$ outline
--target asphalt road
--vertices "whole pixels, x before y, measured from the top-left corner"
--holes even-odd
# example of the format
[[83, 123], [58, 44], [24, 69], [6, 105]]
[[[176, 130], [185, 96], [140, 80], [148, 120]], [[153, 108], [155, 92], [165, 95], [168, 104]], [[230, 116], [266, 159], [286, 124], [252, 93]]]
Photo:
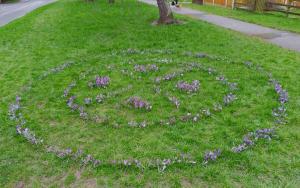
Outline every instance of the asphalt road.
[[50, 3], [54, 2], [56, 0], [20, 0], [19, 2], [6, 4], [0, 4], [0, 26], [6, 25], [7, 24], [12, 21], [25, 15], [35, 9]]

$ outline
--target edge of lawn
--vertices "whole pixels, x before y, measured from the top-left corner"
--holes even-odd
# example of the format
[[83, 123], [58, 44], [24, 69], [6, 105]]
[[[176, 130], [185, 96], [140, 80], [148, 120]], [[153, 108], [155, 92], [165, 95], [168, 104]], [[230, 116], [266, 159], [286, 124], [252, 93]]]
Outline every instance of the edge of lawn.
[[[200, 7], [201, 6], [196, 4], [190, 3], [188, 4], [182, 4], [181, 3], [182, 7], [191, 9], [196, 10], [210, 14], [214, 15], [221, 16], [238, 20], [249, 23], [256, 24], [261, 26], [268, 27], [274, 29], [276, 29], [282, 31], [286, 31], [298, 34], [300, 34], [300, 28], [299, 30], [295, 29], [291, 29], [279, 27], [268, 25], [267, 25], [253, 21], [241, 18], [242, 17], [232, 15], [228, 15], [220, 13], [217, 11], [204, 10]], [[229, 8], [222, 7], [217, 5], [215, 6], [219, 9], [227, 9]], [[214, 6], [212, 5], [203, 5], [206, 6]], [[260, 14], [258, 13], [252, 12], [254, 13], [252, 14]], [[231, 10], [234, 11], [238, 11], [236, 10]], [[300, 24], [300, 20], [299, 18], [299, 22]], [[261, 14], [262, 16], [264, 15], [262, 14]], [[242, 11], [244, 10], [239, 10]], [[245, 9], [244, 11], [246, 11]]]

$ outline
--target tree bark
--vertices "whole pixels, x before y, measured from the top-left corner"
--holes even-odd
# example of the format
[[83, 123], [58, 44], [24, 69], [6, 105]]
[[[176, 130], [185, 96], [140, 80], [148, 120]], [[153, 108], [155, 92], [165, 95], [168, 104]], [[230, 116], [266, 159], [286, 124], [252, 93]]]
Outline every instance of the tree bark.
[[158, 24], [171, 24], [176, 22], [174, 18], [172, 13], [171, 8], [167, 0], [157, 0], [157, 4], [159, 9], [159, 17]]

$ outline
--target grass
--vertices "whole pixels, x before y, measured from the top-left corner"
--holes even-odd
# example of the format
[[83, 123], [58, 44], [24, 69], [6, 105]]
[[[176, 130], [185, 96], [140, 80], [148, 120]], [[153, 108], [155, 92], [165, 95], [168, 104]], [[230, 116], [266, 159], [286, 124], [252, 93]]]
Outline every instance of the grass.
[[300, 17], [291, 15], [288, 18], [285, 14], [276, 12], [267, 12], [265, 13], [253, 12], [242, 10], [237, 9], [233, 10], [229, 8], [219, 7], [221, 6], [203, 5], [191, 4], [193, 3], [189, 4], [182, 4], [184, 8], [185, 7], [190, 8], [202, 11], [213, 14], [227, 17], [236, 19], [247, 22], [252, 23], [281, 30], [284, 30], [293, 32], [300, 33]]
[[[109, 187], [241, 187], [299, 187], [299, 135], [300, 99], [299, 95], [300, 57], [299, 53], [288, 51], [261, 41], [202, 22], [182, 17], [186, 24], [154, 27], [150, 23], [157, 18], [157, 8], [133, 1], [119, 2], [113, 5], [102, 2], [87, 3], [82, 1], [63, 0], [39, 9], [20, 19], [0, 29], [0, 144], [0, 187], [11, 187], [24, 184], [29, 187], [96, 186], [96, 184]], [[142, 129], [127, 128], [126, 122], [132, 118], [153, 120], [157, 118], [179, 113], [163, 96], [153, 94], [153, 78], [175, 70], [181, 65], [191, 61], [198, 61], [206, 66], [213, 67], [232, 81], [237, 82], [240, 88], [237, 92], [238, 100], [219, 113], [198, 123], [180, 123], [172, 127], [153, 126]], [[183, 152], [193, 155], [200, 162], [205, 151], [220, 148], [224, 151], [220, 159], [206, 166], [199, 164], [195, 166], [183, 165], [172, 166], [162, 173], [153, 168], [142, 171], [137, 169], [113, 167], [81, 168], [79, 164], [67, 159], [60, 159], [38, 147], [33, 146], [15, 133], [15, 125], [7, 117], [8, 106], [20, 92], [24, 85], [34, 83], [30, 92], [22, 93], [24, 107], [23, 112], [28, 121], [28, 126], [48, 144], [54, 144], [61, 147], [82, 148], [100, 159], [120, 159], [133, 157], [145, 160], [152, 158], [167, 158]], [[266, 77], [239, 64], [234, 64], [224, 60], [197, 59], [182, 55], [185, 51], [202, 52], [238, 62], [251, 61], [272, 73], [289, 92], [290, 98], [288, 105], [288, 124], [279, 129], [277, 138], [269, 142], [261, 141], [256, 146], [241, 154], [233, 154], [229, 152], [232, 146], [240, 142], [243, 135], [258, 128], [270, 127], [272, 120], [270, 112], [276, 105], [276, 97]], [[110, 91], [133, 83], [133, 89], [100, 105], [93, 105], [88, 108], [90, 113], [111, 115], [109, 126], [81, 120], [76, 113], [68, 109], [62, 96], [64, 88], [82, 72], [89, 69], [93, 71], [71, 91], [81, 99], [85, 96], [94, 96], [99, 92]], [[183, 112], [191, 111], [195, 112], [200, 108], [210, 107], [214, 101], [222, 101], [223, 94], [227, 91], [226, 87], [218, 84], [214, 77], [204, 72], [190, 72], [182, 78], [188, 81], [199, 79], [201, 83], [199, 94], [191, 96], [173, 89], [178, 79], [162, 86], [162, 90], [177, 96], [182, 100]], [[125, 69], [132, 70], [134, 64], [147, 64], [164, 59], [172, 60], [171, 64], [166, 65], [155, 62], [161, 67], [161, 71], [144, 74], [134, 73], [140, 77], [133, 78], [122, 75], [120, 70]], [[133, 95], [139, 95], [153, 104], [153, 109], [150, 113], [131, 109], [121, 102]], [[108, 89], [88, 89], [87, 84], [96, 74], [109, 75], [112, 81]], [[50, 75], [41, 81], [38, 77], [46, 71], [70, 60], [77, 63], [60, 73]], [[121, 52], [130, 48], [150, 50], [171, 50], [172, 54], [160, 53], [126, 54]], [[112, 127], [117, 123], [121, 125], [118, 129]]]

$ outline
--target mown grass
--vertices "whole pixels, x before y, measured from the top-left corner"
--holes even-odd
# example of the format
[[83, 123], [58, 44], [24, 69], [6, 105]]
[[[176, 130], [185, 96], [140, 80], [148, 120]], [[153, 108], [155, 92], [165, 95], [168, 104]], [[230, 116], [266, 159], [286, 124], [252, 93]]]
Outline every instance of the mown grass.
[[[150, 23], [157, 18], [157, 8], [131, 1], [119, 2], [113, 5], [102, 2], [87, 3], [82, 1], [64, 0], [44, 7], [0, 29], [0, 108], [0, 144], [0, 178], [1, 186], [10, 187], [23, 183], [30, 187], [50, 186], [54, 187], [69, 186], [91, 186], [140, 187], [144, 186], [155, 187], [200, 187], [205, 186], [228, 187], [278, 186], [299, 187], [299, 115], [300, 99], [299, 95], [300, 55], [243, 35], [216, 27], [209, 24], [182, 17], [186, 24], [154, 27]], [[190, 61], [199, 61], [207, 66], [212, 66], [229, 79], [238, 83], [240, 88], [237, 92], [238, 100], [221, 112], [196, 124], [181, 123], [172, 127], [164, 127], [156, 126], [143, 129], [133, 129], [122, 125], [119, 129], [80, 120], [76, 114], [68, 110], [61, 96], [65, 87], [83, 71], [93, 68], [94, 74], [89, 75], [86, 80], [92, 79], [95, 74], [109, 74], [112, 78], [112, 85], [107, 90], [127, 85], [129, 83], [135, 84], [133, 90], [104, 104], [104, 108], [111, 111], [112, 120], [126, 122], [127, 116], [117, 118], [121, 114], [129, 114], [154, 119], [159, 115], [163, 116], [174, 110], [165, 99], [154, 95], [151, 90], [151, 78], [168, 72], [178, 65]], [[7, 117], [8, 104], [12, 102], [23, 86], [32, 81], [34, 85], [30, 92], [23, 95], [24, 107], [24, 114], [29, 121], [29, 126], [39, 137], [43, 137], [48, 144], [76, 148], [81, 147], [101, 159], [118, 159], [132, 157], [146, 160], [151, 157], [166, 158], [181, 152], [192, 154], [200, 162], [205, 151], [220, 148], [225, 151], [220, 159], [206, 166], [199, 164], [195, 166], [181, 165], [170, 167], [163, 174], [154, 169], [142, 171], [137, 169], [112, 167], [82, 168], [70, 160], [62, 160], [31, 145], [15, 133], [15, 126]], [[271, 110], [276, 104], [276, 96], [272, 91], [272, 87], [267, 84], [268, 80], [257, 72], [249, 70], [243, 66], [222, 61], [197, 60], [179, 54], [187, 51], [201, 52], [240, 62], [251, 61], [271, 72], [289, 92], [290, 100], [288, 107], [288, 124], [278, 130], [278, 137], [270, 142], [261, 142], [255, 147], [241, 154], [236, 155], [229, 152], [233, 145], [239, 143], [243, 135], [258, 128], [271, 127]], [[162, 88], [181, 97], [187, 109], [193, 111], [202, 106], [210, 106], [214, 100], [222, 99], [224, 88], [218, 85], [212, 76], [201, 72], [188, 74], [183, 78], [187, 80], [199, 79], [202, 84], [198, 95], [189, 100], [185, 95], [172, 90], [176, 82], [169, 83]], [[118, 67], [132, 69], [133, 63], [148, 64], [153, 59], [167, 59], [173, 59], [173, 64], [163, 66], [160, 72], [143, 75], [140, 81], [121, 77]], [[140, 94], [154, 104], [149, 116], [125, 107], [114, 106], [129, 96]], [[72, 60], [77, 64], [60, 73], [50, 76], [43, 80], [37, 78], [48, 69]], [[126, 55], [121, 53], [111, 56], [112, 51], [119, 52], [130, 48], [153, 50], [172, 50], [173, 54], [157, 54], [153, 53]], [[93, 96], [95, 91], [87, 88], [86, 82], [81, 82], [72, 92], [81, 96]], [[91, 110], [102, 110], [101, 106], [92, 106]], [[107, 67], [112, 65], [116, 66], [111, 70]]]
[[257, 12], [253, 12], [244, 10], [225, 8], [220, 6], [204, 5], [200, 5], [189, 3], [191, 4], [182, 4], [183, 7], [191, 8], [209, 13], [236, 19], [247, 22], [252, 23], [258, 24], [264, 26], [274, 28], [276, 29], [289, 31], [293, 32], [300, 33], [300, 16], [290, 15], [288, 18], [285, 14], [276, 12], [267, 12], [263, 13]]

